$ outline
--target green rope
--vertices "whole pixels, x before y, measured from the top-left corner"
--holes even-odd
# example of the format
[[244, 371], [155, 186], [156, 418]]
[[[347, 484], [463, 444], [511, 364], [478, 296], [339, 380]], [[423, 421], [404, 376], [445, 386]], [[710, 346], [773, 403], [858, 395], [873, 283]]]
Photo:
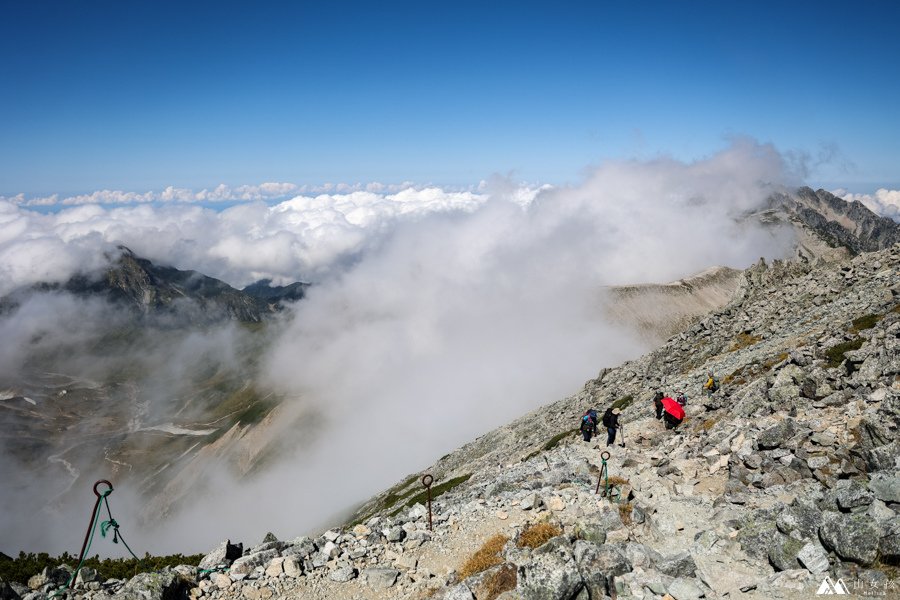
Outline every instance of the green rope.
[[101, 535], [105, 538], [109, 529], [113, 529], [113, 543], [117, 543], [120, 539], [124, 545], [134, 559], [140, 562], [140, 558], [136, 556], [132, 550], [128, 545], [122, 534], [119, 530], [119, 525], [112, 516], [109, 508], [108, 501], [104, 494], [104, 502], [106, 506], [109, 517], [109, 520], [101, 522]]
[[[98, 503], [96, 511], [93, 517], [94, 525], [89, 535], [88, 542], [81, 560], [65, 585], [54, 592], [49, 598], [53, 598], [70, 587], [78, 574], [89, 554], [89, 552], [97, 526], [102, 504]], [[107, 497], [112, 491], [112, 489], [108, 489], [101, 495], [105, 502]]]

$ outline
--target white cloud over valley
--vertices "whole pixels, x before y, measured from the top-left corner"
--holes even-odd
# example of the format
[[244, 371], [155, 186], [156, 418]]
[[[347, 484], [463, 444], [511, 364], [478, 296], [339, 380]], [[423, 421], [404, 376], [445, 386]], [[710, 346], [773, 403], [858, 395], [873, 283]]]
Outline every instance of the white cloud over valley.
[[[744, 268], [762, 256], [777, 258], [789, 250], [791, 239], [787, 231], [767, 229], [740, 216], [763, 205], [771, 191], [797, 183], [782, 157], [772, 147], [741, 139], [726, 150], [691, 164], [671, 159], [608, 162], [594, 169], [580, 185], [552, 188], [493, 182], [471, 192], [435, 188], [376, 189], [297, 196], [279, 203], [249, 202], [218, 211], [193, 205], [79, 206], [44, 215], [7, 201], [0, 204], [0, 290], [103, 264], [102, 252], [120, 243], [156, 262], [195, 269], [239, 286], [266, 276], [279, 282], [314, 279], [307, 298], [297, 303], [261, 360], [264, 381], [287, 399], [293, 412], [322, 414], [319, 435], [297, 455], [277, 463], [246, 486], [236, 486], [224, 475], [214, 503], [198, 499], [172, 524], [141, 533], [152, 551], [203, 551], [226, 537], [253, 542], [269, 528], [282, 537], [296, 536], [481, 433], [539, 405], [574, 392], [600, 369], [644, 352], [648, 347], [622, 324], [609, 322], [605, 314], [605, 285], [675, 280], [717, 264]], [[192, 529], [189, 543], [181, 532]]]

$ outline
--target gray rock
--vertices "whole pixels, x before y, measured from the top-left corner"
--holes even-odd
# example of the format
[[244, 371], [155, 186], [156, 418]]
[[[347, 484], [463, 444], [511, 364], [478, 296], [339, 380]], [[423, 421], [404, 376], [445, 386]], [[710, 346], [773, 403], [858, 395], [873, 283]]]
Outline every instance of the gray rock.
[[611, 531], [615, 531], [621, 529], [624, 525], [618, 511], [610, 508], [604, 508], [598, 516], [592, 516], [590, 520], [585, 520], [576, 524], [574, 531], [577, 538], [599, 544], [604, 544], [606, 541], [606, 534]]
[[339, 531], [332, 530], [328, 530], [321, 536], [327, 541], [332, 542], [336, 542], [341, 535]]
[[243, 555], [243, 544], [231, 544], [230, 540], [226, 540], [221, 543], [200, 561], [198, 568], [202, 570], [211, 570], [221, 566], [228, 566], [235, 560]]
[[535, 493], [528, 494], [521, 502], [519, 506], [523, 510], [531, 510], [539, 507], [543, 503], [539, 495]]
[[883, 528], [883, 532], [880, 539], [878, 547], [881, 559], [888, 564], [896, 564], [900, 559], [900, 517], [894, 516]]
[[817, 539], [822, 517], [822, 511], [817, 508], [812, 507], [801, 504], [796, 504], [779, 512], [776, 521], [776, 525], [779, 531], [787, 535], [789, 535], [796, 531], [799, 538], [804, 539]]
[[585, 586], [572, 554], [572, 550], [565, 538], [559, 537], [551, 540], [536, 550], [531, 561], [519, 566], [517, 589], [523, 600], [543, 600], [549, 598], [571, 598]]
[[699, 600], [704, 594], [700, 587], [690, 579], [680, 578], [676, 578], [668, 587], [668, 593], [676, 600]]
[[577, 565], [590, 597], [602, 597], [611, 592], [610, 588], [613, 578], [632, 571], [632, 566], [625, 552], [618, 545], [610, 544], [599, 545], [588, 541], [577, 540], [573, 549], [573, 556]]
[[684, 551], [677, 554], [665, 557], [655, 563], [656, 568], [661, 572], [671, 577], [694, 577], [696, 570], [696, 565], [689, 551]]
[[757, 439], [757, 443], [760, 449], [769, 449], [778, 448], [794, 435], [795, 431], [794, 423], [792, 419], [786, 419], [760, 433]]
[[117, 600], [168, 600], [183, 597], [189, 587], [189, 583], [175, 573], [170, 571], [149, 573], [141, 573], [129, 580], [122, 589], [113, 597]]
[[310, 539], [306, 537], [303, 537], [293, 541], [291, 545], [282, 550], [282, 555], [287, 556], [292, 555], [296, 555], [302, 558], [308, 557], [317, 550], [315, 543]]
[[845, 514], [829, 512], [824, 515], [822, 524], [819, 529], [819, 534], [824, 546], [828, 549], [833, 550], [841, 559], [851, 561], [866, 566], [872, 563], [877, 558], [879, 537], [876, 525], [866, 515]]
[[827, 553], [818, 542], [807, 542], [800, 550], [797, 555], [797, 560], [808, 570], [814, 574], [818, 574], [826, 572], [830, 566]]
[[476, 600], [470, 588], [464, 583], [460, 583], [450, 588], [443, 594], [442, 599], [445, 600]]
[[274, 558], [281, 554], [277, 549], [264, 550], [264, 551], [239, 558], [232, 563], [229, 573], [232, 579], [237, 580], [245, 578], [257, 567], [265, 567]]
[[875, 497], [885, 502], [889, 502], [900, 503], [900, 476], [881, 473], [874, 473], [871, 477], [867, 487], [873, 492]]
[[10, 584], [5, 581], [0, 580], [0, 600], [20, 600], [20, 596]]
[[75, 581], [75, 586], [83, 585], [90, 582], [97, 581], [98, 577], [97, 571], [91, 568], [87, 567], [82, 567], [78, 572]]
[[369, 568], [362, 571], [362, 574], [367, 583], [371, 586], [378, 589], [386, 589], [392, 587], [395, 583], [400, 574], [399, 570], [388, 568]]
[[340, 567], [333, 570], [328, 575], [330, 580], [341, 583], [345, 583], [357, 577], [357, 571], [355, 568], [347, 566], [348, 567]]
[[778, 535], [771, 543], [768, 553], [769, 561], [776, 570], [781, 571], [785, 571], [795, 569], [799, 567], [798, 557], [799, 553], [804, 546], [803, 542], [792, 537]]
[[883, 521], [888, 520], [898, 515], [883, 502], [877, 499], [875, 499], [867, 509], [866, 514], [877, 521]]
[[384, 531], [384, 535], [388, 542], [399, 542], [403, 540], [406, 536], [406, 532], [400, 526], [396, 526], [388, 529]]
[[835, 497], [838, 507], [843, 510], [848, 510], [865, 507], [871, 504], [874, 496], [872, 492], [856, 480], [840, 480], [840, 488], [835, 490]]

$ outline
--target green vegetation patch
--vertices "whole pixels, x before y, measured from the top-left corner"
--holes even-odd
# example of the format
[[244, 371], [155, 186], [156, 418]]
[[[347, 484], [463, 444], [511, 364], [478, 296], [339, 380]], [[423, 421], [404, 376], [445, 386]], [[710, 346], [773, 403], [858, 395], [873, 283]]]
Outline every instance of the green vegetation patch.
[[849, 331], [852, 333], [857, 333], [861, 331], [873, 328], [883, 317], [882, 315], [871, 314], [867, 314], [852, 321], [851, 327]]
[[841, 365], [845, 358], [845, 353], [860, 349], [864, 343], [864, 339], [860, 337], [855, 337], [854, 339], [833, 346], [826, 351], [827, 366], [830, 368], [835, 368]]
[[626, 395], [613, 402], [610, 407], [614, 409], [617, 408], [623, 410], [627, 408], [632, 405], [634, 401], [634, 397], [631, 395]]
[[412, 475], [402, 483], [392, 488], [385, 497], [382, 503], [382, 508], [385, 509], [392, 508], [397, 502], [406, 498], [415, 493], [416, 488], [406, 489], [419, 480], [419, 475]]
[[[472, 474], [467, 474], [462, 476], [454, 478], [439, 484], [431, 488], [431, 498], [433, 500], [448, 491], [471, 479]], [[404, 504], [407, 507], [411, 507], [418, 503], [425, 504], [428, 497], [427, 492], [424, 488], [421, 492], [406, 500]], [[399, 513], [400, 509], [397, 509], [393, 514]]]
[[579, 428], [573, 428], [573, 429], [562, 432], [553, 436], [543, 445], [542, 450], [547, 451], [551, 450], [557, 446], [565, 437], [571, 436], [579, 432]]
[[[164, 556], [152, 556], [147, 554], [139, 561], [132, 558], [100, 559], [98, 555], [85, 559], [83, 566], [96, 570], [101, 580], [112, 578], [119, 579], [129, 579], [139, 573], [157, 571], [167, 567], [182, 565], [197, 566], [205, 555], [201, 554], [184, 556], [180, 554]], [[47, 553], [28, 553], [20, 552], [16, 559], [0, 559], [0, 580], [18, 582], [26, 585], [30, 577], [41, 573], [45, 567], [55, 568], [65, 563], [75, 569], [78, 563], [78, 557], [65, 553], [57, 557], [52, 557]]]

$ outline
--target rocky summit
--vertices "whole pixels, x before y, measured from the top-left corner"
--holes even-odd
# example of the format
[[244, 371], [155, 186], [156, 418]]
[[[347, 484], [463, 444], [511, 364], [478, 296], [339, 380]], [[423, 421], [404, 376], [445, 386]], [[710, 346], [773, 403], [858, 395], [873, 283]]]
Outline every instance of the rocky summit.
[[[447, 600], [578, 599], [812, 598], [818, 593], [848, 593], [853, 597], [900, 597], [900, 243], [895, 246], [831, 263], [803, 261], [759, 263], [742, 272], [732, 300], [642, 358], [602, 371], [573, 396], [555, 402], [482, 436], [364, 504], [345, 523], [313, 536], [279, 540], [270, 534], [258, 542], [225, 540], [196, 567], [184, 566], [122, 580], [97, 581], [95, 574], [83, 570], [75, 584], [57, 597], [97, 600], [108, 598], [208, 598], [215, 600], [287, 598], [438, 598]], [[622, 427], [614, 445], [607, 447], [603, 433], [586, 443], [576, 428], [585, 409], [619, 407]], [[3, 598], [44, 599], [66, 579], [72, 567], [59, 567], [34, 576], [27, 584], [3, 583]], [[667, 429], [656, 417], [652, 397], [656, 391], [687, 393], [686, 416], [676, 429]], [[434, 477], [430, 520], [422, 477], [427, 473]], [[711, 370], [721, 386], [708, 395], [701, 388]]]

